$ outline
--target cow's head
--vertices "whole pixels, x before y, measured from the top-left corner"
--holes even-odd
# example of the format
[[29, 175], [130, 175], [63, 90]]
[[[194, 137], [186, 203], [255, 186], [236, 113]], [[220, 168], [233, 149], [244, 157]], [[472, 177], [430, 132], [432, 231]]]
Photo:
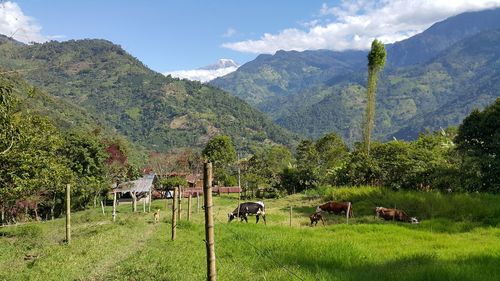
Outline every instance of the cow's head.
[[236, 215], [232, 213], [228, 213], [228, 222], [231, 222], [236, 216]]
[[411, 217], [410, 219], [410, 223], [413, 224], [419, 224], [419, 222], [417, 218], [415, 217]]

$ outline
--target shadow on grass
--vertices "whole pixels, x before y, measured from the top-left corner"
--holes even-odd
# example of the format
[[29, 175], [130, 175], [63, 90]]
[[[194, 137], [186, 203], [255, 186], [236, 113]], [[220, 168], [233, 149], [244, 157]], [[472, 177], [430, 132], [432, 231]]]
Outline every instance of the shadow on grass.
[[293, 257], [294, 262], [287, 260], [282, 261], [289, 264], [296, 264], [319, 280], [368, 280], [372, 281], [381, 280], [385, 281], [398, 280], [480, 280], [500, 280], [500, 256], [479, 255], [460, 258], [453, 260], [441, 260], [430, 254], [418, 254], [413, 256], [387, 261], [382, 260], [376, 264], [363, 262], [362, 258], [358, 258], [347, 262], [354, 265], [348, 265], [338, 260], [319, 260], [303, 259], [303, 257], [298, 255]]

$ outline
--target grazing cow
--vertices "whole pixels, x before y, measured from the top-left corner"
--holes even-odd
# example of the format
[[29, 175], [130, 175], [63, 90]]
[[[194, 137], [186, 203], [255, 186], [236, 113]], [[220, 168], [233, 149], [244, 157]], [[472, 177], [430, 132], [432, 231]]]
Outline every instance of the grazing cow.
[[353, 216], [353, 212], [352, 203], [350, 202], [340, 202], [330, 201], [326, 203], [317, 207], [316, 212], [317, 213], [323, 211], [325, 211], [329, 213], [333, 213], [339, 215], [344, 214], [344, 215], [348, 213], [348, 217], [352, 217]]
[[416, 217], [410, 217], [402, 210], [391, 208], [377, 207], [376, 206], [375, 211], [377, 217], [381, 217], [385, 220], [395, 220], [404, 222], [408, 222], [412, 224], [419, 224], [419, 222]]
[[311, 222], [311, 226], [313, 226], [313, 222], [315, 227], [316, 226], [318, 221], [321, 220], [324, 226], [325, 224], [323, 218], [321, 214], [321, 212], [316, 212], [312, 214], [309, 217]]
[[[256, 217], [256, 222], [257, 224], [261, 215], [266, 225], [265, 208], [264, 203], [260, 201], [257, 202], [246, 202], [239, 205], [239, 214], [241, 221], [245, 220], [248, 223], [247, 215], [255, 215]], [[228, 222], [232, 222], [231, 221], [238, 216], [238, 206], [234, 211], [228, 214]]]
[[154, 224], [158, 223], [160, 219], [160, 209], [158, 209], [154, 214]]

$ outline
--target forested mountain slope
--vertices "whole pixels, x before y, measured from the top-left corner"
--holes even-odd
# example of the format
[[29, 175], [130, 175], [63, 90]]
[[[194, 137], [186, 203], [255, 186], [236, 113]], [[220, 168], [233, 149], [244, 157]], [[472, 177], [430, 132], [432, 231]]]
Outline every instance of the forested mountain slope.
[[126, 136], [132, 141], [153, 149], [162, 151], [177, 147], [196, 146], [203, 146], [209, 138], [220, 133], [229, 134], [239, 147], [248, 147], [262, 141], [289, 144], [294, 142], [294, 136], [286, 130], [274, 124], [270, 119], [241, 100], [212, 86], [164, 76], [151, 70], [120, 47], [104, 40], [76, 40], [30, 45], [23, 45], [4, 37], [0, 42], [0, 67], [5, 71], [16, 70], [32, 84], [45, 90], [50, 94], [84, 108], [97, 119]]
[[[437, 23], [422, 33], [403, 41], [388, 45], [387, 66], [380, 77], [377, 93], [377, 115], [375, 135], [378, 140], [397, 138], [411, 139], [426, 129], [433, 130], [458, 124], [475, 107], [482, 108], [500, 95], [497, 81], [500, 68], [497, 61], [500, 50], [498, 42], [500, 38], [500, 9], [462, 14]], [[320, 51], [290, 52], [279, 51], [274, 55], [261, 55], [257, 59], [242, 66], [235, 72], [211, 82], [253, 104], [273, 118], [277, 123], [295, 132], [313, 137], [318, 137], [330, 131], [338, 132], [350, 143], [360, 140], [361, 133], [360, 126], [364, 110], [365, 96], [367, 52], [352, 51], [338, 52], [319, 50]]]

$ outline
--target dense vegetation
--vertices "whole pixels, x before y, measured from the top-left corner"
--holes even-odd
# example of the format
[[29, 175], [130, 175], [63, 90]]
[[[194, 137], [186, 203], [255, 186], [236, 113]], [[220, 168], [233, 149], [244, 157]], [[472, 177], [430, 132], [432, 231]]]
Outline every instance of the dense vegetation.
[[[359, 188], [325, 189], [319, 194], [325, 198], [314, 200], [302, 194], [279, 199], [265, 199], [268, 225], [256, 224], [252, 220], [247, 224], [233, 222], [227, 223], [227, 212], [233, 210], [238, 199], [224, 196], [214, 198], [216, 264], [218, 280], [385, 280], [497, 280], [500, 276], [498, 268], [500, 257], [499, 228], [500, 208], [498, 195], [480, 194], [445, 194], [430, 192], [393, 191], [370, 187]], [[171, 204], [162, 200], [153, 202], [152, 210], [160, 209], [161, 224], [152, 224], [152, 213], [131, 213], [129, 206], [119, 206], [116, 224], [111, 222], [111, 207], [106, 207], [106, 217], [96, 208], [74, 214], [72, 220], [73, 236], [72, 245], [64, 245], [64, 219], [0, 229], [0, 280], [203, 280], [206, 275], [203, 212], [194, 210], [190, 222], [185, 221], [187, 208], [182, 208], [182, 219], [178, 224], [176, 241], [170, 241]], [[326, 214], [326, 227], [309, 227], [308, 216], [321, 201], [331, 199], [353, 201], [355, 217], [345, 224], [345, 218]], [[402, 208], [421, 219], [421, 225], [381, 221], [373, 217], [373, 207], [382, 205]], [[293, 206], [292, 227], [289, 226], [289, 206]]]
[[[386, 46], [388, 66], [380, 78], [377, 91], [377, 107], [374, 134], [375, 140], [400, 139], [412, 140], [417, 138], [419, 133], [426, 130], [431, 131], [456, 125], [475, 108], [483, 108], [500, 96], [499, 64], [500, 48], [500, 9], [463, 14], [436, 24], [422, 33], [403, 41]], [[330, 132], [337, 132], [351, 145], [362, 138], [362, 118], [366, 100], [366, 53], [350, 51], [341, 53], [323, 50], [318, 51], [290, 52], [280, 51], [273, 55], [262, 55], [242, 66], [235, 72], [213, 81], [212, 83], [247, 101], [268, 114], [279, 124], [295, 132], [315, 138]]]
[[[64, 207], [63, 194], [67, 184], [73, 185], [73, 197], [72, 204], [75, 209], [83, 209], [92, 201], [107, 194], [111, 181], [122, 181], [137, 175], [134, 170], [133, 161], [129, 161], [129, 143], [115, 134], [103, 134], [107, 131], [101, 128], [81, 110], [70, 111], [74, 107], [60, 102], [50, 113], [46, 107], [58, 103], [45, 94], [16, 78], [0, 77], [0, 194], [1, 224], [8, 223], [53, 218], [60, 215]], [[80, 126], [72, 125], [73, 121]]]
[[[445, 192], [460, 191], [483, 191], [496, 193], [500, 192], [500, 179], [498, 178], [500, 166], [497, 155], [500, 155], [500, 98], [482, 112], [475, 110], [458, 129], [453, 128], [422, 134], [414, 141], [395, 140], [383, 143], [374, 142], [369, 154], [360, 142], [350, 150], [341, 137], [334, 133], [327, 134], [316, 141], [304, 140], [297, 145], [294, 155], [284, 146], [264, 146], [256, 153], [231, 166], [229, 160], [225, 161], [227, 167], [223, 174], [234, 174], [236, 164], [242, 166], [243, 187], [253, 194], [260, 188], [269, 188], [269, 196], [278, 196], [284, 193], [293, 193], [325, 186], [337, 186], [348, 185], [355, 186], [366, 185], [390, 187], [395, 190], [403, 189], [427, 191], [432, 190], [440, 190]], [[226, 150], [235, 150], [224, 145]], [[218, 155], [227, 155], [219, 150]]]
[[166, 77], [149, 69], [139, 61], [127, 53], [120, 47], [104, 40], [84, 40], [61, 42], [52, 41], [43, 44], [25, 45], [4, 38], [0, 43], [0, 67], [8, 71], [19, 71], [30, 83], [43, 89], [50, 94], [82, 107], [103, 124], [115, 129], [132, 141], [158, 151], [166, 151], [173, 148], [184, 147], [203, 147], [210, 138], [220, 133], [227, 134], [236, 140], [242, 149], [251, 150], [251, 146], [261, 142], [291, 145], [295, 142], [295, 137], [287, 131], [276, 125], [264, 115], [237, 98], [209, 85]]

